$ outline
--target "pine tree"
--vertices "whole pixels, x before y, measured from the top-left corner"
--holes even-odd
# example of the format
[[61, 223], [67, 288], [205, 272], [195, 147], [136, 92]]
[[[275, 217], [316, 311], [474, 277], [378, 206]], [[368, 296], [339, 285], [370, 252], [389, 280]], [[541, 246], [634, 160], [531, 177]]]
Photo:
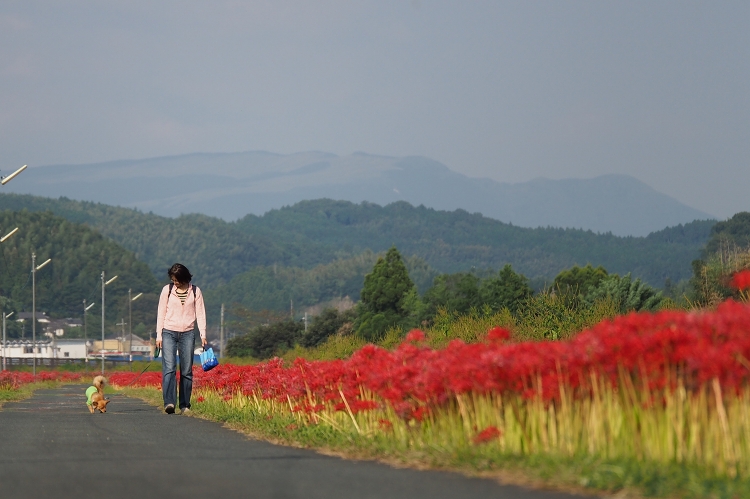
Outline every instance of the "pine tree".
[[364, 286], [361, 292], [362, 303], [366, 310], [375, 313], [392, 313], [404, 315], [404, 298], [415, 286], [409, 277], [408, 272], [397, 249], [392, 246], [384, 257], [379, 258], [374, 267], [372, 272], [366, 275], [364, 281]]
[[357, 333], [366, 338], [372, 340], [384, 334], [389, 327], [402, 326], [408, 327], [405, 321], [410, 318], [409, 298], [415, 291], [415, 287], [409, 276], [400, 254], [396, 248], [392, 247], [388, 251], [385, 256], [378, 259], [371, 272], [365, 276], [358, 313], [358, 318], [356, 323]]

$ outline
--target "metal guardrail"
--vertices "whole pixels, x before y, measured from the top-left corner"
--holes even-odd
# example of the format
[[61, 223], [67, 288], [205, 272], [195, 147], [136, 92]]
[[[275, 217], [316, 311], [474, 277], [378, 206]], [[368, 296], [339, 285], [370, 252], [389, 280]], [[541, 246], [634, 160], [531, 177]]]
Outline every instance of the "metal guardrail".
[[[38, 357], [36, 360], [36, 367], [42, 367], [55, 368], [59, 366], [68, 365], [88, 365], [94, 367], [101, 367], [101, 359], [90, 358], [87, 360], [80, 358], [42, 358]], [[6, 360], [6, 368], [10, 370], [17, 368], [26, 366], [33, 367], [34, 358], [28, 358], [8, 357]], [[119, 365], [127, 364], [131, 362], [128, 358], [119, 358], [109, 359], [105, 358], [105, 367], [113, 368]], [[144, 358], [134, 358], [133, 361], [150, 361], [149, 357]], [[153, 359], [160, 363], [162, 358]]]

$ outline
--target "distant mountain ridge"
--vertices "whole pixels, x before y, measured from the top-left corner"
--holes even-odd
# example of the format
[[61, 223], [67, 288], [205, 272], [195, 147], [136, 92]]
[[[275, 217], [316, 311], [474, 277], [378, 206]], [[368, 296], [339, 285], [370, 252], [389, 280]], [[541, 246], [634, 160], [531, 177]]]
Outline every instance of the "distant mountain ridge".
[[3, 191], [98, 202], [143, 210], [170, 217], [191, 213], [198, 213], [234, 221], [248, 214], [258, 215], [305, 200], [325, 198], [359, 203], [364, 201], [385, 205], [398, 201], [449, 211], [459, 209], [523, 227], [570, 227], [623, 236], [642, 236], [667, 227], [715, 217], [685, 205], [628, 175], [606, 175], [590, 179], [538, 180], [515, 184], [502, 183], [489, 179], [473, 178], [454, 172], [439, 162], [423, 157], [388, 157], [357, 153], [343, 157], [321, 151], [285, 155], [257, 151], [237, 153], [204, 153], [78, 165], [60, 165], [33, 167], [4, 187]]

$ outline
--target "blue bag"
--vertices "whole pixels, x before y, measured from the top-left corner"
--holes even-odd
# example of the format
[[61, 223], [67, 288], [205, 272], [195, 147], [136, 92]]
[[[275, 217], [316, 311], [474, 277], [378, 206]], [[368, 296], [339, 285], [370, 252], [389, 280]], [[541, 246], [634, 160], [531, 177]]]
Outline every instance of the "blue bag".
[[216, 367], [219, 363], [211, 347], [207, 348], [204, 347], [204, 351], [200, 354], [200, 358], [203, 371], [208, 371]]

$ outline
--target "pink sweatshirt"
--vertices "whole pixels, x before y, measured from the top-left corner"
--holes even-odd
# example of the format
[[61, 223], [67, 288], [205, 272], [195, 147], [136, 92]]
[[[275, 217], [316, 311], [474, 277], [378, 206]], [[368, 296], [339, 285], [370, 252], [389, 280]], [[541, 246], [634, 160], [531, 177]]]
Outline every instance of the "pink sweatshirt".
[[200, 288], [196, 287], [194, 296], [192, 283], [188, 289], [188, 295], [183, 306], [176, 292], [176, 286], [173, 286], [171, 294], [168, 297], [170, 285], [165, 285], [160, 295], [158, 310], [156, 330], [157, 334], [157, 341], [162, 341], [162, 329], [179, 332], [186, 332], [190, 331], [194, 328], [196, 321], [200, 333], [200, 337], [206, 339], [206, 319], [205, 308], [202, 293]]

